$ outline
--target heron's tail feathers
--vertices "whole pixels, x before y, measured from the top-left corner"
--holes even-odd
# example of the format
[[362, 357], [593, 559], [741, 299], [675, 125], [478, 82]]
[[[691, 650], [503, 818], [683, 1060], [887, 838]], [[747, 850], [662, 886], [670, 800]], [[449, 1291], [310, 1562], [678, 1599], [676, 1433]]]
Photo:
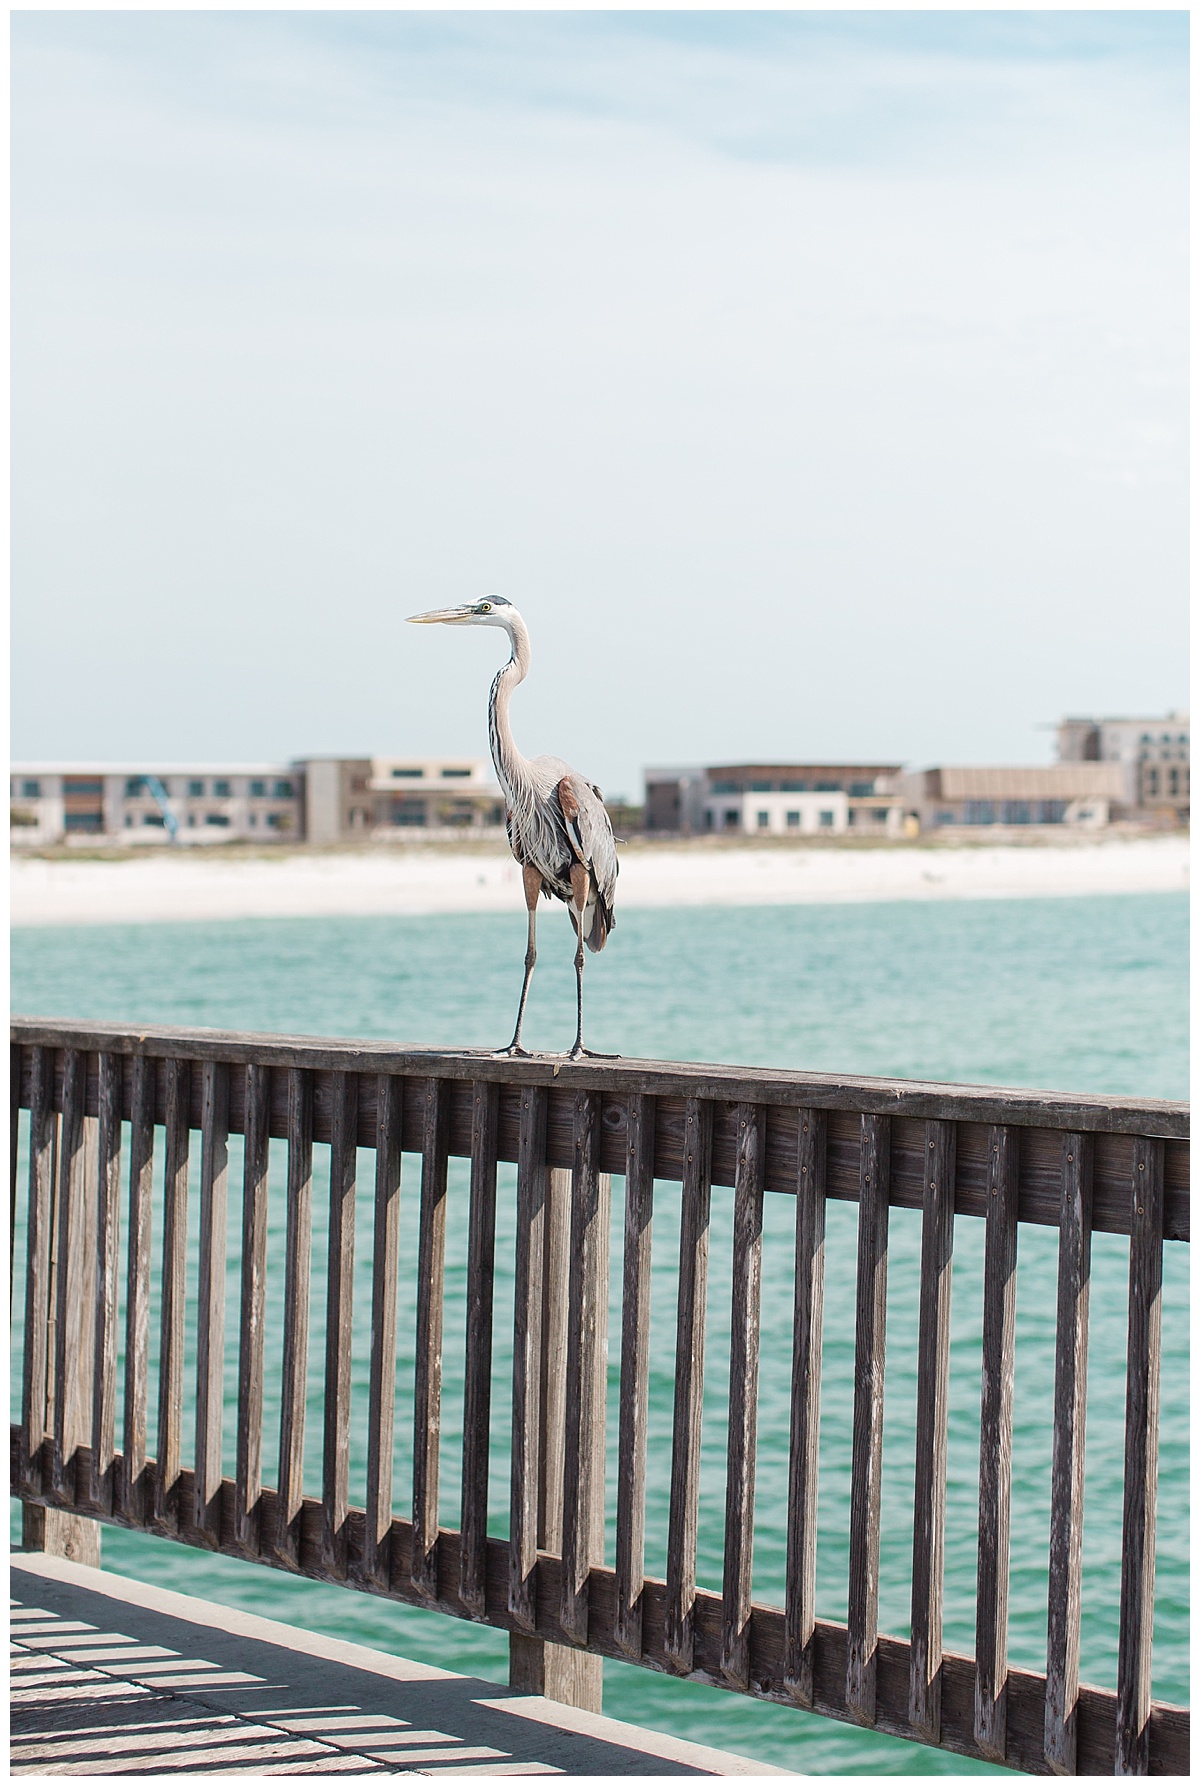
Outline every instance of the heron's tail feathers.
[[584, 939], [591, 952], [597, 953], [603, 950], [609, 933], [615, 926], [615, 914], [601, 896], [597, 893], [590, 929]]

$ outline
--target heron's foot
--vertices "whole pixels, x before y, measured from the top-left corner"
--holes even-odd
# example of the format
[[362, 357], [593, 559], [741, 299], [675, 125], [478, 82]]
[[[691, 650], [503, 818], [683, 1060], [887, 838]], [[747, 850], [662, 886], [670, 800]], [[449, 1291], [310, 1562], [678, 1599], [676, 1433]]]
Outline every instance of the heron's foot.
[[505, 1048], [494, 1051], [493, 1058], [533, 1058], [533, 1053], [515, 1041]]
[[608, 1060], [617, 1060], [621, 1058], [619, 1054], [613, 1053], [605, 1053], [587, 1048], [577, 1042], [570, 1052], [567, 1058], [572, 1061], [583, 1059]]

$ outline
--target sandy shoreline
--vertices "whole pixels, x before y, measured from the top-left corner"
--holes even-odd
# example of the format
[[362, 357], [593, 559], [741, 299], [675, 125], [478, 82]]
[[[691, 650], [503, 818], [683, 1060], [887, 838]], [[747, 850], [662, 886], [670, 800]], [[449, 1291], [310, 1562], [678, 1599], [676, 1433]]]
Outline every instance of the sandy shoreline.
[[[11, 868], [11, 918], [14, 926], [208, 920], [263, 917], [511, 911], [523, 902], [518, 869], [503, 849], [472, 852], [440, 851], [433, 847], [410, 850], [206, 859], [197, 853], [118, 860], [14, 859]], [[624, 855], [617, 908], [1064, 896], [1184, 890], [1188, 884], [1188, 837], [1176, 834], [1043, 844], [875, 849], [637, 847]]]

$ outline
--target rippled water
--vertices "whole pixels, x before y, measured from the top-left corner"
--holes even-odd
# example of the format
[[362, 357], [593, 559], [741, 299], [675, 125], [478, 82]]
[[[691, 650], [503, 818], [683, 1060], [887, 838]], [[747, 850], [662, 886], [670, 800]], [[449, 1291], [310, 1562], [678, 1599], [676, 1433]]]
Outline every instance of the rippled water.
[[[1173, 1097], [1186, 1096], [1186, 899], [1165, 896], [625, 913], [606, 956], [589, 963], [589, 1040], [624, 1053]], [[13, 945], [13, 1008], [38, 1013], [479, 1045], [508, 1039], [525, 943], [522, 915], [450, 918], [264, 921], [17, 931]], [[507, 1640], [499, 1633], [132, 1534], [105, 1531], [105, 1563], [135, 1575], [488, 1677], [505, 1678]], [[963, 1772], [962, 1760], [788, 1710], [606, 1662], [605, 1710], [807, 1772]], [[1014, 1664], [1043, 1668], [1057, 1239], [1051, 1230], [1023, 1228], [1020, 1235], [1010, 1655]], [[1119, 1579], [1127, 1246], [1114, 1236], [1094, 1238], [1084, 1561], [1083, 1679], [1114, 1686]], [[1155, 1694], [1187, 1700], [1187, 1249], [1166, 1247]], [[891, 1212], [880, 1629], [906, 1636], [911, 1555], [919, 1214]], [[973, 1649], [982, 1256], [982, 1226], [964, 1219], [956, 1229], [946, 1564], [946, 1646]], [[845, 1617], [855, 1254], [854, 1207], [829, 1205], [822, 1411], [818, 1613]], [[792, 1203], [767, 1197], [754, 1596], [781, 1601], [790, 1361]], [[698, 1579], [720, 1590], [732, 1192], [714, 1189]], [[669, 1474], [679, 1187], [658, 1186], [654, 1235], [648, 1573], [664, 1572]], [[466, 1235], [466, 1166], [450, 1164], [441, 1518], [457, 1526]], [[500, 1168], [491, 1526], [506, 1531], [511, 1305], [512, 1170]], [[406, 1159], [402, 1215], [395, 1504], [402, 1508], [410, 1481], [417, 1161]], [[534, 1047], [566, 1046], [573, 1031], [573, 979], [565, 914], [546, 914], [527, 1038]], [[358, 1195], [352, 1496], [362, 1504], [370, 1301], [370, 1156], [364, 1154]], [[321, 1197], [317, 1192], [310, 1358], [322, 1354]], [[613, 1281], [608, 1506], [613, 1508], [619, 1284]], [[319, 1479], [320, 1381], [309, 1382], [307, 1483]], [[229, 1240], [229, 1307], [236, 1308], [239, 1234], [236, 1149]], [[226, 1456], [233, 1457], [237, 1333], [227, 1341]], [[268, 1332], [281, 1332], [281, 1285], [273, 1280]], [[614, 1181], [614, 1258], [620, 1259], [621, 1180]], [[271, 1201], [272, 1248], [282, 1245], [282, 1200]], [[278, 1392], [269, 1384], [266, 1434], [277, 1430]], [[272, 1184], [282, 1182], [283, 1150], [272, 1147]], [[318, 1188], [328, 1150], [315, 1149]]]

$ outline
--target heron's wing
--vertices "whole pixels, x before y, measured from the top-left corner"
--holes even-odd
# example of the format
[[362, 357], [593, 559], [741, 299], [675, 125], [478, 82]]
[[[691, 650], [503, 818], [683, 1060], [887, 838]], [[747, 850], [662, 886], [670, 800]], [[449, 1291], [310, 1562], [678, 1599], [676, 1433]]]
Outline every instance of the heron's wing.
[[611, 824], [599, 789], [574, 772], [568, 772], [559, 781], [556, 791], [570, 845], [578, 860], [589, 868], [598, 906], [597, 920], [589, 937], [590, 947], [601, 948], [607, 933], [614, 925], [615, 888], [619, 866]]

